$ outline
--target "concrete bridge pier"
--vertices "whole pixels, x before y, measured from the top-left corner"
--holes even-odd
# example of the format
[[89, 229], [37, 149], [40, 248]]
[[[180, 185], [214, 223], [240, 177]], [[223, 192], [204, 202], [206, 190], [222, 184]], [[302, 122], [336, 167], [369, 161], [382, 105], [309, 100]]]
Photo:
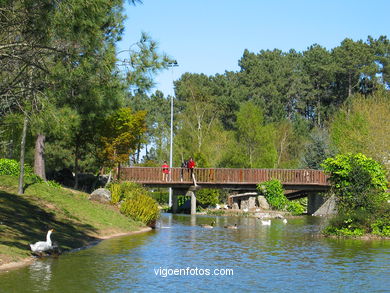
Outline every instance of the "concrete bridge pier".
[[335, 200], [333, 196], [327, 199], [320, 193], [313, 193], [308, 195], [307, 212], [309, 215], [320, 216], [325, 216], [329, 215], [334, 214], [336, 213], [336, 209]]
[[196, 213], [196, 197], [195, 188], [191, 187], [190, 187], [186, 194], [186, 196], [190, 196], [191, 198], [191, 210], [190, 214], [193, 215], [197, 214]]
[[177, 213], [178, 209], [178, 195], [180, 195], [184, 194], [187, 196], [191, 197], [191, 210], [190, 210], [192, 215], [196, 214], [196, 195], [195, 190], [198, 188], [194, 186], [191, 186], [188, 190], [186, 189], [177, 189], [173, 188], [172, 193], [172, 213]]
[[172, 213], [175, 214], [177, 213], [178, 207], [178, 200], [177, 195], [178, 195], [177, 191], [179, 190], [173, 188], [172, 191]]

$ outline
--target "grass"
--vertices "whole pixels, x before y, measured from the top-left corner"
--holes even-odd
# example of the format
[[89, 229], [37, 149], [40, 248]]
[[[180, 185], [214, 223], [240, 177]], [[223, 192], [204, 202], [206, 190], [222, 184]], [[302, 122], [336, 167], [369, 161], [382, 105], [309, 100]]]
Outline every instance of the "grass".
[[50, 187], [45, 183], [33, 184], [26, 182], [24, 195], [17, 195], [17, 177], [0, 175], [0, 265], [25, 258], [31, 255], [29, 244], [46, 239], [46, 232], [53, 227], [55, 231], [52, 235], [52, 240], [57, 241], [61, 249], [65, 251], [83, 246], [90, 242], [105, 236], [138, 230], [143, 224], [134, 221], [123, 215], [113, 206], [90, 201], [87, 194], [69, 189]]

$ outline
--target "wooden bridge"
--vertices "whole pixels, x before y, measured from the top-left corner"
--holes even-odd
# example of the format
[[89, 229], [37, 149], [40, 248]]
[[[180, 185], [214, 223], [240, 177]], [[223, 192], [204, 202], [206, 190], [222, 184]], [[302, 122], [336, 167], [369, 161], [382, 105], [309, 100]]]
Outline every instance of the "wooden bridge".
[[[323, 197], [317, 193], [327, 191], [330, 186], [328, 182], [328, 176], [321, 171], [308, 169], [298, 169], [294, 170], [286, 169], [244, 169], [222, 168], [194, 168], [192, 177], [190, 169], [184, 168], [169, 168], [169, 175], [165, 180], [162, 167], [126, 167], [119, 169], [119, 178], [122, 180], [135, 182], [150, 187], [172, 187], [172, 210], [174, 214], [178, 209], [177, 195], [181, 194], [185, 194], [191, 197], [191, 214], [196, 214], [196, 190], [200, 188], [220, 188], [229, 189], [241, 193], [244, 191], [256, 191], [257, 184], [273, 179], [279, 179], [283, 185], [286, 197], [291, 200], [302, 197], [308, 197], [308, 209], [315, 211], [323, 204]], [[118, 170], [114, 174], [118, 177]]]
[[[227, 188], [245, 190], [254, 190], [259, 183], [272, 179], [277, 179], [281, 181], [285, 190], [291, 191], [291, 195], [296, 191], [324, 191], [329, 188], [328, 177], [322, 171], [307, 169], [252, 169], [223, 168], [194, 168], [194, 175], [197, 184], [202, 187], [215, 188]], [[170, 168], [170, 173], [167, 180], [163, 180], [162, 167], [122, 167], [120, 170], [120, 179], [139, 183], [145, 186], [156, 187], [160, 187], [187, 188], [194, 185], [194, 181], [190, 174], [190, 170], [185, 168]]]

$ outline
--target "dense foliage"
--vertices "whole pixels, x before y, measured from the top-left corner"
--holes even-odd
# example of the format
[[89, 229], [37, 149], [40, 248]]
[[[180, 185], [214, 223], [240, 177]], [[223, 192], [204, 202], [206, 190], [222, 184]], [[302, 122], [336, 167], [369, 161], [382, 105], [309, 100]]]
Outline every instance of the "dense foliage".
[[207, 207], [208, 206], [214, 206], [219, 203], [220, 203], [220, 191], [219, 189], [215, 189], [206, 188], [196, 191], [196, 198], [200, 205]]
[[115, 182], [110, 184], [108, 187], [111, 193], [111, 202], [114, 204], [120, 204], [120, 209], [122, 213], [131, 218], [137, 221], [143, 222], [144, 224], [149, 225], [153, 224], [159, 216], [159, 210], [157, 201], [150, 196], [148, 191], [140, 185], [132, 182], [125, 181], [120, 183]]
[[300, 202], [296, 201], [289, 201], [284, 194], [284, 190], [282, 185], [280, 181], [276, 179], [272, 179], [265, 182], [260, 183], [256, 186], [260, 194], [264, 195], [271, 208], [275, 210], [288, 211], [294, 215], [299, 215], [304, 212], [304, 208]]
[[376, 161], [361, 154], [346, 154], [326, 159], [323, 164], [324, 169], [330, 176], [330, 181], [332, 185], [332, 192], [336, 198], [338, 212], [338, 216], [334, 218], [325, 232], [340, 235], [360, 235], [366, 233], [374, 233], [389, 236], [390, 224], [388, 214], [390, 206], [388, 202], [389, 195], [386, 192], [388, 185], [384, 168]]
[[[20, 172], [20, 166], [19, 162], [16, 161], [11, 159], [7, 159], [1, 158], [0, 161], [0, 175], [4, 175], [19, 176]], [[39, 177], [35, 175], [31, 166], [27, 164], [26, 163], [24, 168], [25, 172], [25, 176], [30, 178], [31, 181], [31, 179], [35, 182], [40, 182], [42, 181]]]
[[258, 184], [257, 188], [261, 195], [262, 194], [266, 198], [268, 203], [272, 209], [279, 210], [284, 210], [287, 205], [288, 201], [289, 200], [285, 197], [283, 187], [280, 181], [276, 179], [271, 179], [271, 180]]
[[139, 193], [125, 199], [125, 200], [121, 205], [120, 209], [122, 213], [137, 221], [142, 222], [147, 225], [153, 225], [159, 216], [159, 210], [157, 202], [153, 199], [146, 193]]

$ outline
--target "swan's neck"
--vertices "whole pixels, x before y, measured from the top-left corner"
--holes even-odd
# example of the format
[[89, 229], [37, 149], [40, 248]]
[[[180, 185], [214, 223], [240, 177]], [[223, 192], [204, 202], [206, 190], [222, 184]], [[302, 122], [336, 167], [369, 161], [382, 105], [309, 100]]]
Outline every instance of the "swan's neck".
[[46, 241], [49, 245], [51, 245], [51, 241], [52, 242], [50, 237], [52, 232], [50, 231], [48, 231]]

